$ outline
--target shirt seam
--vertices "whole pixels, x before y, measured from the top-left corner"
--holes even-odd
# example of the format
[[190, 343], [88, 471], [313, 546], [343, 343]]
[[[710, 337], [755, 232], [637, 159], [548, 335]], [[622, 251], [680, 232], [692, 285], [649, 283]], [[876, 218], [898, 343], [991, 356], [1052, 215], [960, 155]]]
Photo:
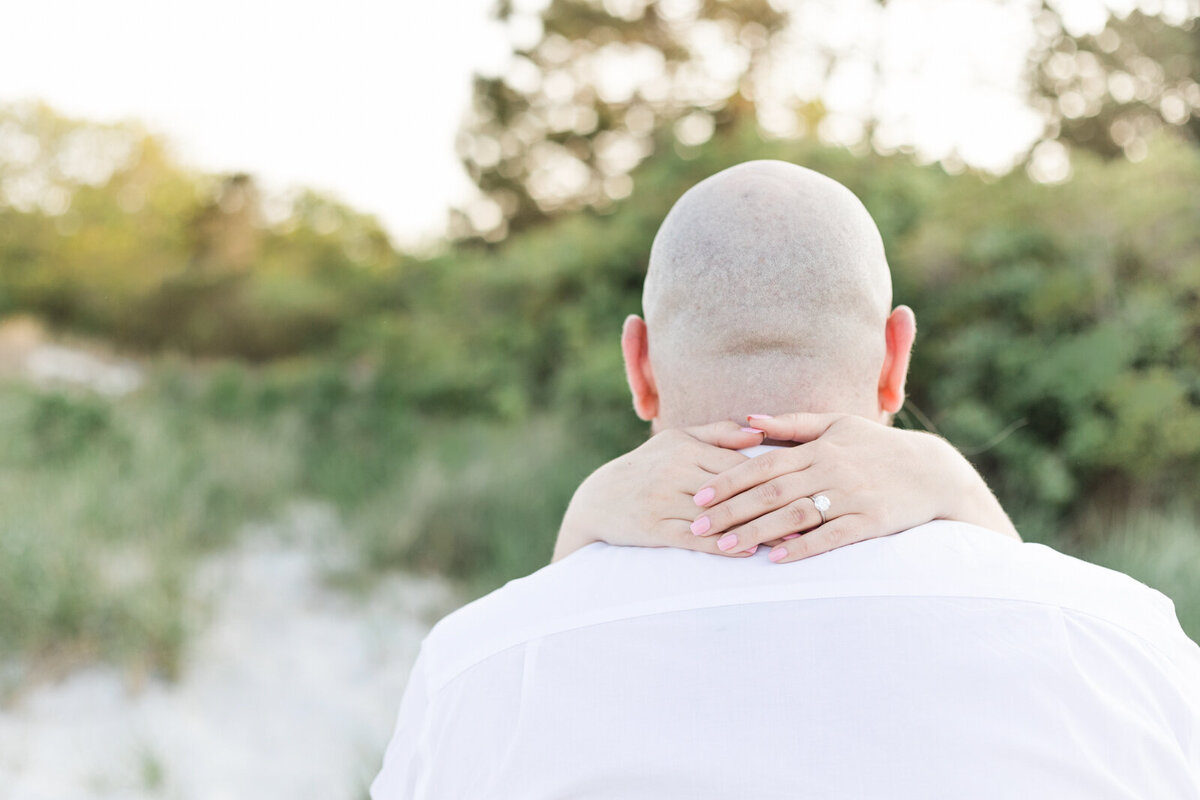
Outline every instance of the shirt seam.
[[439, 693], [464, 674], [487, 660], [508, 650], [557, 635], [621, 621], [710, 608], [724, 608], [741, 605], [754, 605], [772, 603], [854, 599], [947, 599], [1012, 603], [1056, 609], [1060, 612], [1074, 614], [1109, 625], [1128, 634], [1174, 665], [1176, 660], [1154, 642], [1138, 632], [1108, 618], [1074, 607], [1048, 601], [998, 596], [955, 594], [863, 594], [859, 595], [838, 595], [807, 597], [790, 597], [748, 601], [735, 601], [707, 603], [703, 605], [664, 609], [647, 613], [628, 613], [573, 626], [557, 627], [551, 630], [534, 632], [523, 638], [510, 642], [463, 666], [457, 668], [443, 680], [439, 678], [436, 683], [430, 685], [430, 695]]

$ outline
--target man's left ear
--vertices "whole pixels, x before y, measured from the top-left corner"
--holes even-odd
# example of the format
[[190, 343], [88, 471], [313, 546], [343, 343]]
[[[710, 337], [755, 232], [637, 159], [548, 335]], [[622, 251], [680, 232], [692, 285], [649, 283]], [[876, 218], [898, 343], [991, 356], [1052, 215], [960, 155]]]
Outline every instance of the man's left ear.
[[896, 414], [903, 405], [905, 397], [905, 383], [916, 331], [915, 316], [909, 307], [901, 305], [895, 308], [887, 320], [885, 328], [886, 353], [879, 378], [878, 391], [878, 399], [880, 411], [889, 414]]

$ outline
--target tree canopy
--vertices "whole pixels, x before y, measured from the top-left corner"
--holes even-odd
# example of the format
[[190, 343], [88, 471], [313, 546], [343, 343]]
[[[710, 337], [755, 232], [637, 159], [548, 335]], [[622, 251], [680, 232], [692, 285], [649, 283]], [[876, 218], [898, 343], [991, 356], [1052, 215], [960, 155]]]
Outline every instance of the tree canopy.
[[[880, 91], [884, 48], [871, 49], [856, 37], [841, 41], [821, 36], [827, 16], [866, 14], [860, 3], [828, 4], [807, 0], [552, 0], [539, 14], [519, 10], [510, 2], [498, 2], [495, 15], [509, 26], [514, 54], [505, 74], [476, 77], [473, 103], [459, 138], [459, 155], [483, 197], [453, 219], [452, 234], [494, 240], [559, 213], [586, 207], [602, 211], [631, 192], [630, 172], [659, 147], [696, 148], [716, 132], [751, 118], [772, 135], [789, 138], [817, 130], [825, 112], [822, 94], [831, 76], [850, 63]], [[1043, 131], [1024, 156], [1056, 152], [1038, 143], [1056, 143], [1106, 156], [1144, 157], [1148, 137], [1163, 125], [1181, 130], [1194, 144], [1200, 139], [1200, 2], [1145, 4], [1147, 10], [1117, 11], [1100, 3], [1103, 30], [1077, 30], [1067, 23], [1062, 4], [1048, 0], [1028, 6], [1031, 41], [1024, 77], [1031, 105], [1042, 119]], [[881, 108], [872, 106], [861, 121], [863, 141], [879, 149], [910, 148], [913, 142], [890, 142], [885, 148], [876, 134]], [[797, 89], [792, 73], [808, 75], [808, 88]], [[669, 141], [654, 134], [668, 128], [673, 134]]]

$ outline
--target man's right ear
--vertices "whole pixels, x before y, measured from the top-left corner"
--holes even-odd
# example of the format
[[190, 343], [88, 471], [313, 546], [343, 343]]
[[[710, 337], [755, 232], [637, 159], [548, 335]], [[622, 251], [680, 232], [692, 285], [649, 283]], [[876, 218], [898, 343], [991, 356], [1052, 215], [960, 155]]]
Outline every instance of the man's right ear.
[[650, 363], [646, 322], [636, 315], [631, 315], [624, 321], [621, 343], [627, 378], [632, 395], [635, 412], [644, 421], [651, 421], [659, 415], [659, 398]]

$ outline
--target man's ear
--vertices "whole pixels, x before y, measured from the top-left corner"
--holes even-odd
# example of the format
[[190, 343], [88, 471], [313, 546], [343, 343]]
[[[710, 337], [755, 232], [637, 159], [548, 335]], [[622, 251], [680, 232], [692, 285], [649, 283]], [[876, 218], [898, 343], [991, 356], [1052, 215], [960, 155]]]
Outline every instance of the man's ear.
[[627, 378], [632, 395], [635, 412], [643, 421], [652, 421], [659, 414], [659, 398], [650, 363], [646, 322], [636, 315], [630, 315], [624, 322], [621, 339], [621, 343]]
[[895, 308], [887, 320], [885, 328], [886, 353], [879, 379], [878, 390], [878, 399], [880, 411], [889, 414], [896, 414], [903, 405], [905, 397], [905, 382], [916, 332], [915, 316], [910, 308], [902, 305]]

